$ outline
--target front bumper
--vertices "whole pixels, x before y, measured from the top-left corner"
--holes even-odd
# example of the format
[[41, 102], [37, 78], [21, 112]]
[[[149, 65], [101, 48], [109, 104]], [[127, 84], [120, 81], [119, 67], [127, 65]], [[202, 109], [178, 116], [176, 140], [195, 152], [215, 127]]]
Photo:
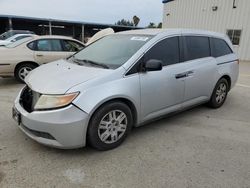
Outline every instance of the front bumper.
[[64, 108], [55, 110], [45, 111], [34, 111], [29, 113], [19, 104], [20, 93], [15, 102], [14, 107], [20, 114], [21, 121], [20, 122], [19, 127], [27, 136], [36, 141], [42, 144], [58, 148], [66, 149], [70, 149], [84, 147], [86, 143], [86, 138], [87, 128], [89, 117], [89, 115], [73, 105], [70, 105]]

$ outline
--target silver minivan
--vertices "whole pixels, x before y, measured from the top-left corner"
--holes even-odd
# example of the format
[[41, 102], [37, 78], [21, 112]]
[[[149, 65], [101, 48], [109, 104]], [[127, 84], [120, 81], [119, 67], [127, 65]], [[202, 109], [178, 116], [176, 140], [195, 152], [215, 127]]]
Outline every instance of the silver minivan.
[[238, 78], [239, 68], [239, 61], [233, 50], [231, 42], [225, 35], [212, 32], [204, 31], [177, 29], [147, 29], [122, 32], [107, 36], [99, 40], [67, 59], [56, 61], [33, 70], [25, 79], [26, 85], [20, 92], [15, 101], [13, 109], [13, 117], [18, 123], [19, 128], [27, 135], [38, 142], [50, 146], [67, 149], [83, 147], [88, 144], [99, 150], [108, 150], [116, 147], [123, 142], [133, 127], [142, 125], [152, 120], [174, 112], [182, 111], [188, 108], [201, 104], [206, 103], [213, 108], [220, 108], [225, 101], [230, 90], [235, 84]]

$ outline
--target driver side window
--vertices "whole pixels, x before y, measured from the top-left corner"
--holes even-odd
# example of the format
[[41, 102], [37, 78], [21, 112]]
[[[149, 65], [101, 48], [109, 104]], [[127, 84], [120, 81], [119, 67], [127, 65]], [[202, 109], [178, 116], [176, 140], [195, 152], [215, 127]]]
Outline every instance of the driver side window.
[[180, 54], [179, 41], [179, 37], [177, 36], [178, 37], [173, 37], [165, 39], [161, 41], [156, 44], [134, 65], [126, 75], [129, 75], [134, 74], [139, 72], [141, 64], [144, 62], [144, 63], [151, 59], [154, 59], [159, 60], [163, 62], [163, 66], [171, 65], [176, 64], [180, 62]]
[[151, 59], [155, 59], [160, 60], [163, 62], [163, 66], [165, 66], [175, 64], [180, 62], [180, 58], [179, 41], [179, 37], [172, 37], [163, 40], [159, 42], [154, 46], [146, 53], [144, 58], [144, 62], [146, 62]]

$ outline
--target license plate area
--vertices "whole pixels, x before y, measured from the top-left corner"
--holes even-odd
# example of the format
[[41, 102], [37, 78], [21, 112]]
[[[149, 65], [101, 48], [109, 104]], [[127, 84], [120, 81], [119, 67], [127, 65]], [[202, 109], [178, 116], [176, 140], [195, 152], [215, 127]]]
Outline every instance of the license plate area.
[[13, 107], [12, 110], [12, 115], [13, 119], [18, 123], [19, 126], [21, 123], [21, 116], [20, 111], [19, 113], [17, 109]]

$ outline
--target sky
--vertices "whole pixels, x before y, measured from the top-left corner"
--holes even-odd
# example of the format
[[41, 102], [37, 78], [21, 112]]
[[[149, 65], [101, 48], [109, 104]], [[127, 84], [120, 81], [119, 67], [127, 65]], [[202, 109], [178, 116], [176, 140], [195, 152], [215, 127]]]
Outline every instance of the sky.
[[145, 26], [152, 22], [157, 23], [162, 22], [163, 7], [162, 0], [0, 0], [0, 14], [36, 17], [59, 19], [87, 22], [92, 22], [109, 24], [113, 24], [117, 21], [124, 18], [128, 20], [132, 20], [133, 16], [136, 15], [141, 19], [139, 26]]

